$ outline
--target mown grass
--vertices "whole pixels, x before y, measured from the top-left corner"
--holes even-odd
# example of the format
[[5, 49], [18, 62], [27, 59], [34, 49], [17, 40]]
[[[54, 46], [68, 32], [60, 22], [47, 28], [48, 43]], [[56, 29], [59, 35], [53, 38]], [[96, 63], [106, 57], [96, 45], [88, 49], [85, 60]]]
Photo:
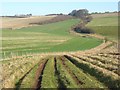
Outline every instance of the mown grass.
[[2, 35], [2, 51], [3, 58], [15, 56], [30, 54], [36, 53], [53, 52], [73, 51], [84, 50], [92, 48], [100, 44], [102, 41], [98, 39], [94, 38], [87, 38], [76, 36], [73, 35], [69, 33], [69, 30], [72, 28], [70, 27], [77, 24], [81, 21], [78, 19], [72, 19], [68, 20], [55, 23], [47, 24], [45, 25], [35, 26], [24, 28], [19, 29], [15, 30], [3, 30]]
[[93, 20], [89, 23], [86, 25], [88, 27], [95, 31], [95, 33], [100, 34], [105, 36], [109, 39], [112, 40], [110, 39], [114, 40], [112, 39], [117, 40], [118, 40], [118, 18], [119, 17], [115, 16], [108, 17], [110, 16], [106, 17], [101, 17], [93, 18]]

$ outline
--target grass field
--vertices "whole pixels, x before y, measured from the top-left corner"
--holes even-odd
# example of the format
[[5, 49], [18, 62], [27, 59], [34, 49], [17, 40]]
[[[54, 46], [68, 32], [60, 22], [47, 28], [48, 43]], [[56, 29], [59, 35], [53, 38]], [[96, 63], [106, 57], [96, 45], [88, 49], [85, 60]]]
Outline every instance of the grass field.
[[39, 26], [36, 26], [24, 28], [13, 30], [7, 30], [7, 29], [2, 31], [2, 52], [3, 58], [8, 57], [14, 56], [21, 55], [36, 53], [53, 52], [59, 52], [70, 51], [74, 51], [90, 49], [96, 46], [97, 46], [102, 43], [102, 40], [96, 39], [98, 38], [93, 38], [81, 37], [70, 34], [69, 31], [72, 28], [70, 27], [80, 22], [80, 20], [78, 19], [71, 19], [69, 20], [63, 21], [55, 23], [48, 24]]
[[98, 34], [100, 34], [106, 36], [110, 39], [114, 39], [117, 40], [118, 38], [118, 16], [110, 16], [102, 17], [102, 14], [101, 17], [92, 18], [94, 19], [89, 23], [88, 22], [87, 27], [91, 28], [93, 30]]

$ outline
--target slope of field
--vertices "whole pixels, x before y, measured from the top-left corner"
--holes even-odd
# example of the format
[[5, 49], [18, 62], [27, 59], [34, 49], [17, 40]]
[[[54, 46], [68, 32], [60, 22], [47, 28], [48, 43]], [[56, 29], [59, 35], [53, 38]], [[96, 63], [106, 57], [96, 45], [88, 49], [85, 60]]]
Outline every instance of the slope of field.
[[100, 17], [97, 17], [97, 14], [96, 17], [94, 17], [92, 21], [86, 25], [88, 27], [95, 31], [98, 35], [99, 34], [106, 36], [110, 39], [114, 39], [117, 40], [118, 38], [118, 16], [117, 15], [115, 16], [106, 15], [105, 17], [104, 14], [102, 18], [102, 13]]
[[6, 56], [10, 57], [13, 56], [29, 54], [36, 53], [53, 52], [57, 52], [72, 51], [76, 51], [90, 49], [96, 46], [97, 46], [102, 43], [102, 40], [96, 39], [98, 38], [82, 37], [76, 36], [69, 33], [69, 31], [73, 25], [77, 24], [81, 21], [78, 19], [72, 19], [68, 20], [55, 23], [38, 26], [36, 26], [24, 28], [13, 30], [3, 30], [2, 35], [2, 50], [3, 58], [7, 57]]
[[2, 20], [2, 28], [12, 28], [12, 29], [25, 27], [30, 26], [29, 23], [41, 22], [42, 21], [49, 20], [57, 16], [31, 16], [33, 17], [23, 18], [17, 18], [3, 17]]

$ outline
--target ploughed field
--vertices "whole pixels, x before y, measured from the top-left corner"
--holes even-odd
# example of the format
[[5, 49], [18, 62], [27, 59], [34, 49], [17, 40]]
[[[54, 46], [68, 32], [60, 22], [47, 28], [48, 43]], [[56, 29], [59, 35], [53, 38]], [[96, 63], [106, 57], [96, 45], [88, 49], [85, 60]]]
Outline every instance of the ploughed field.
[[120, 87], [120, 83], [119, 76], [120, 74], [117, 67], [119, 64], [118, 54], [116, 53], [111, 53], [101, 53], [92, 55], [84, 55], [86, 56], [79, 54], [73, 54], [58, 56], [44, 56], [38, 55], [32, 56], [34, 55], [28, 56], [27, 56], [6, 60], [2, 62], [3, 64], [3, 87], [10, 88], [10, 87], [19, 88], [34, 88], [38, 89], [43, 88], [118, 88]]
[[32, 54], [39, 53], [57, 52], [69, 52], [83, 50], [90, 49], [95, 47], [101, 44], [103, 41], [99, 39], [90, 37], [83, 37], [77, 36], [73, 34], [70, 33], [70, 30], [72, 26], [77, 24], [81, 22], [80, 21], [79, 19], [68, 19], [70, 20], [61, 21], [59, 22], [42, 25], [30, 27], [23, 28], [14, 30], [4, 29], [2, 32], [2, 52], [3, 58], [7, 58], [17, 56]]

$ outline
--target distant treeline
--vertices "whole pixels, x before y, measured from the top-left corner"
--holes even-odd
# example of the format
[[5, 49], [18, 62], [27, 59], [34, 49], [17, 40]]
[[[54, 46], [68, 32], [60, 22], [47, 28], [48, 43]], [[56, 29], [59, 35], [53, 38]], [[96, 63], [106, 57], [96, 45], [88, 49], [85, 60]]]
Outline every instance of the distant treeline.
[[103, 12], [93, 12], [89, 14], [101, 14], [112, 13], [116, 13], [120, 12], [120, 11], [108, 12], [110, 11], [107, 11]]
[[17, 15], [17, 14], [13, 16], [3, 16], [1, 17], [5, 17], [16, 18], [24, 18], [31, 17], [33, 15], [31, 14], [23, 14]]
[[48, 16], [59, 15], [65, 15], [61, 13], [59, 14], [48, 14], [44, 16]]
[[71, 13], [67, 14], [75, 17], [80, 18], [84, 21], [84, 23], [90, 22], [92, 19], [93, 18], [89, 15], [89, 11], [86, 9], [80, 9], [78, 10], [73, 10]]

